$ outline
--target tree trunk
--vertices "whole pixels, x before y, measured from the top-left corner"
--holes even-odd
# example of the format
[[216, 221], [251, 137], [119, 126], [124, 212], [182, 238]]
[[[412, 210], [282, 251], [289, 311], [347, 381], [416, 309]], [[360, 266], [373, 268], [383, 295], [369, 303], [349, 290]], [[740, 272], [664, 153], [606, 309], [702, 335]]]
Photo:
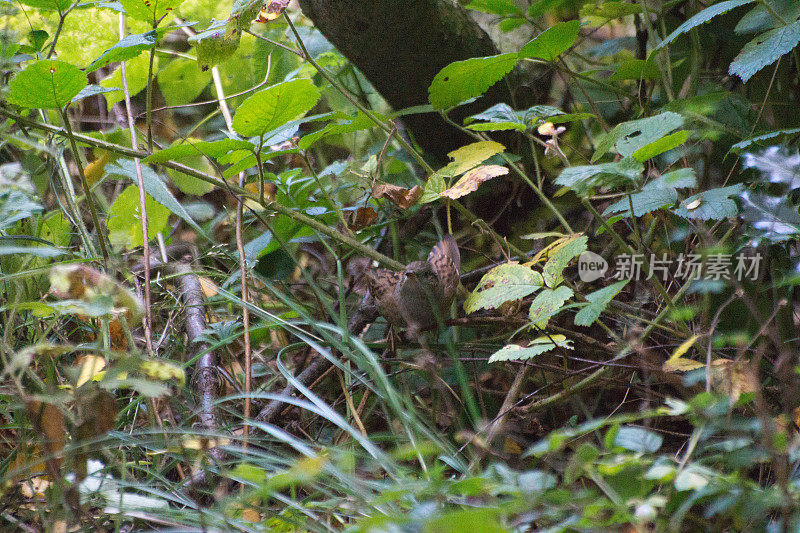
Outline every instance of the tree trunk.
[[[360, 70], [395, 110], [427, 103], [429, 87], [435, 75], [444, 67], [452, 62], [473, 57], [496, 55], [499, 51], [489, 37], [455, 0], [299, 0], [303, 11], [330, 42]], [[469, 137], [450, 126], [435, 112], [404, 116], [403, 121], [420, 147], [439, 161], [445, 160], [448, 152], [469, 142]], [[550, 81], [540, 78], [537, 86], [526, 86], [518, 71], [511, 74], [513, 82], [499, 81], [481, 98], [469, 105], [459, 107], [450, 114], [457, 122], [469, 115], [482, 111], [498, 102], [522, 105], [544, 100]], [[514, 95], [508, 87], [514, 87]]]

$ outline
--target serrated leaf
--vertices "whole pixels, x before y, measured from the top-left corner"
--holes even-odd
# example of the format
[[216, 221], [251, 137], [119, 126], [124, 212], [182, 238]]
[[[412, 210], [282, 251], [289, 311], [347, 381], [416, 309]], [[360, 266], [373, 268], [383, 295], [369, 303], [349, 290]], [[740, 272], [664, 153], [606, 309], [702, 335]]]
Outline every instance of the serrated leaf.
[[626, 158], [618, 162], [593, 165], [570, 167], [563, 170], [556, 180], [556, 184], [571, 188], [580, 195], [586, 194], [589, 189], [604, 186], [612, 187], [637, 181], [644, 169], [642, 163], [632, 158]]
[[690, 132], [685, 130], [680, 130], [661, 138], [636, 150], [631, 156], [641, 162], [644, 162], [660, 154], [675, 148], [686, 142], [690, 136]]
[[494, 268], [484, 275], [477, 287], [467, 298], [464, 304], [464, 309], [467, 314], [483, 309], [491, 309], [496, 308], [508, 301], [514, 301], [529, 295], [542, 288], [544, 281], [541, 275], [528, 267], [514, 263], [505, 263]]
[[576, 20], [561, 22], [547, 29], [525, 45], [520, 51], [519, 58], [536, 58], [548, 61], [552, 61], [572, 46], [577, 38], [580, 27], [580, 21]]
[[86, 70], [87, 74], [114, 62], [118, 62], [130, 59], [153, 47], [156, 43], [159, 37], [159, 31], [152, 30], [141, 34], [128, 35], [108, 50], [104, 51], [102, 55], [92, 62]]
[[[116, 249], [130, 249], [143, 245], [141, 214], [139, 200], [139, 190], [137, 186], [131, 184], [115, 199], [108, 211], [108, 219], [107, 224], [109, 241]], [[168, 219], [170, 211], [146, 194], [147, 223], [149, 238], [154, 239], [157, 233], [166, 232]]]
[[738, 7], [752, 3], [758, 0], [727, 0], [713, 5], [696, 14], [682, 24], [660, 43], [655, 47], [654, 51], [661, 49], [679, 36], [709, 21], [715, 17]]
[[20, 3], [32, 7], [39, 9], [65, 11], [73, 3], [72, 0], [20, 0]]
[[586, 298], [590, 303], [577, 313], [574, 320], [575, 325], [580, 326], [589, 326], [595, 322], [611, 301], [627, 284], [629, 280], [623, 280], [607, 287], [598, 290], [587, 295]]
[[513, 69], [519, 56], [514, 53], [507, 53], [493, 56], [473, 58], [454, 62], [444, 67], [434, 78], [429, 88], [429, 101], [435, 109], [439, 110], [453, 107], [468, 99], [480, 96]]
[[765, 32], [747, 43], [739, 54], [729, 65], [729, 74], [738, 76], [746, 83], [750, 78], [766, 66], [772, 64], [782, 56], [792, 51], [800, 42], [800, 19], [790, 24]]
[[575, 294], [569, 287], [564, 286], [560, 286], [555, 289], [544, 288], [534, 299], [529, 310], [529, 318], [535, 327], [539, 329], [544, 329], [549, 321], [549, 319], [560, 311], [564, 303]]
[[736, 216], [738, 212], [737, 204], [729, 198], [732, 196], [739, 196], [745, 188], [742, 184], [736, 184], [732, 186], [707, 190], [692, 196], [683, 201], [679, 207], [673, 211], [677, 215], [687, 219], [716, 220]]
[[86, 75], [79, 69], [73, 65], [61, 61], [51, 60], [41, 60], [28, 65], [26, 69], [18, 73], [10, 82], [10, 91], [7, 97], [9, 103], [29, 108], [60, 109], [68, 103], [85, 88], [88, 82]]
[[501, 361], [506, 361], [527, 360], [558, 347], [565, 349], [573, 349], [572, 341], [566, 339], [565, 335], [548, 335], [539, 337], [529, 342], [527, 347], [514, 344], [508, 345], [493, 354], [489, 359], [489, 363]]
[[566, 243], [553, 252], [543, 267], [543, 276], [546, 286], [553, 288], [563, 281], [563, 271], [572, 259], [576, 258], [587, 249], [588, 236], [582, 235]]
[[748, 138], [735, 144], [731, 147], [731, 151], [739, 152], [750, 147], [751, 145], [760, 143], [774, 138], [780, 136], [788, 136], [800, 133], [800, 128], [792, 128], [788, 129], [782, 129], [773, 131]]
[[239, 106], [233, 120], [233, 126], [237, 133], [246, 137], [262, 135], [304, 115], [317, 103], [321, 95], [310, 79], [303, 78], [277, 84], [252, 95]]
[[613, 147], [615, 151], [624, 157], [630, 156], [639, 149], [660, 139], [684, 124], [684, 120], [682, 116], [676, 113], [668, 111], [655, 116], [622, 123], [617, 125], [600, 140], [590, 162], [594, 163]]

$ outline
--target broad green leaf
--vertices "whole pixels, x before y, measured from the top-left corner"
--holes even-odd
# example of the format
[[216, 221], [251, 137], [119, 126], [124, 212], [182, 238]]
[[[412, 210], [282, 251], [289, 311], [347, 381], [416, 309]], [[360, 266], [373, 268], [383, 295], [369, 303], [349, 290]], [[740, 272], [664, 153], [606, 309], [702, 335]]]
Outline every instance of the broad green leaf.
[[469, 4], [465, 6], [468, 9], [479, 11], [486, 13], [509, 16], [510, 15], [516, 15], [521, 16], [526, 13], [511, 0], [472, 0]]
[[108, 88], [97, 85], [91, 84], [83, 88], [76, 96], [71, 99], [71, 103], [74, 103], [89, 97], [112, 92], [120, 91], [122, 89], [114, 88]]
[[483, 507], [447, 511], [436, 514], [425, 523], [422, 529], [422, 533], [456, 533], [468, 531], [472, 533], [507, 533], [511, 531], [502, 525], [500, 519], [500, 509]]
[[607, 79], [611, 81], [636, 80], [657, 80], [660, 76], [660, 72], [657, 66], [653, 60], [649, 60], [629, 59], [620, 64], [615, 72]]
[[20, 3], [34, 8], [46, 10], [55, 10], [64, 11], [73, 3], [72, 0], [20, 0]]
[[655, 432], [636, 426], [621, 426], [614, 440], [614, 445], [634, 452], [645, 453], [653, 453], [657, 451], [663, 443], [663, 437]]
[[192, 157], [200, 155], [215, 158], [219, 157], [235, 150], [245, 150], [250, 151], [256, 148], [250, 141], [235, 139], [223, 139], [218, 141], [196, 141], [188, 140], [183, 142], [158, 151], [143, 159], [143, 163], [161, 163], [183, 158], [188, 157]]
[[528, 9], [528, 16], [531, 18], [535, 18], [545, 14], [546, 12], [554, 10], [564, 4], [568, 0], [537, 0], [532, 3]]
[[544, 288], [534, 299], [529, 310], [529, 318], [537, 329], [544, 329], [549, 321], [550, 318], [560, 311], [566, 301], [574, 295], [573, 291], [568, 287], [564, 286], [560, 286], [555, 289]]
[[491, 309], [496, 308], [508, 301], [514, 301], [534, 293], [545, 285], [541, 274], [532, 270], [528, 267], [514, 263], [505, 263], [494, 268], [484, 275], [477, 287], [467, 298], [464, 304], [464, 309], [467, 314], [483, 309]]
[[506, 148], [501, 144], [494, 141], [478, 141], [451, 151], [448, 155], [452, 160], [449, 164], [436, 173], [445, 177], [454, 177], [468, 171], [494, 155], [503, 152]]
[[[140, 55], [125, 62], [126, 68], [126, 75], [130, 96], [133, 97], [146, 88], [149, 69], [149, 55]], [[100, 85], [106, 88], [122, 88], [121, 68], [116, 68], [110, 76], [101, 80]], [[110, 111], [116, 102], [124, 100], [124, 94], [122, 90], [105, 94], [107, 107]], [[154, 70], [158, 67], [158, 59], [157, 55], [154, 59]]]
[[[130, 185], [116, 198], [108, 211], [108, 220], [107, 224], [109, 240], [116, 249], [130, 249], [143, 245], [143, 238], [138, 186]], [[169, 210], [146, 194], [147, 223], [149, 238], [154, 239], [157, 233], [166, 232], [168, 227]]]
[[159, 33], [155, 29], [145, 33], [130, 35], [122, 39], [112, 47], [104, 52], [100, 57], [93, 61], [86, 71], [88, 74], [113, 62], [118, 62], [127, 60], [137, 56], [144, 51], [154, 47], [159, 37]]
[[28, 65], [26, 69], [18, 73], [10, 82], [10, 91], [7, 97], [9, 103], [29, 108], [59, 109], [71, 101], [87, 84], [87, 77], [82, 71], [73, 65], [61, 61], [51, 60], [41, 60]]
[[[521, 131], [525, 130], [526, 126], [517, 112], [511, 108], [508, 104], [503, 103], [499, 103], [494, 105], [482, 112], [466, 118], [464, 123], [468, 125], [467, 127], [476, 131], [486, 131], [490, 128], [497, 127], [496, 129], [517, 129]], [[480, 124], [472, 124], [477, 121], [484, 122]]]
[[234, 0], [230, 15], [230, 22], [232, 26], [238, 30], [238, 33], [250, 27], [251, 23], [256, 17], [258, 13], [265, 4], [265, 0]]
[[619, 1], [607, 1], [602, 3], [584, 3], [579, 12], [581, 19], [592, 17], [600, 19], [597, 24], [591, 25], [599, 25], [611, 19], [621, 18], [630, 15], [641, 13], [641, 6], [636, 3], [630, 3]]
[[746, 44], [742, 50], [729, 66], [729, 74], [738, 76], [746, 83], [750, 78], [766, 66], [772, 64], [782, 56], [792, 51], [800, 42], [800, 19], [783, 27], [768, 31], [758, 36]]
[[528, 43], [520, 50], [519, 58], [536, 58], [548, 61], [552, 61], [572, 46], [577, 38], [580, 27], [580, 21], [576, 20], [557, 23], [540, 34]]
[[429, 203], [437, 200], [441, 197], [441, 193], [448, 188], [443, 177], [437, 173], [434, 173], [428, 180], [425, 185], [423, 193], [419, 200], [419, 204]]
[[514, 344], [508, 345], [496, 352], [490, 357], [488, 362], [527, 360], [558, 347], [566, 349], [573, 349], [572, 341], [566, 339], [565, 335], [548, 335], [539, 337], [529, 342], [527, 347]]
[[173, 106], [190, 103], [198, 97], [209, 83], [212, 77], [211, 73], [202, 71], [197, 62], [181, 58], [173, 60], [158, 72], [157, 77], [158, 83], [167, 105]]
[[739, 196], [745, 188], [742, 184], [734, 184], [736, 185], [726, 187], [711, 189], [692, 196], [681, 202], [681, 205], [673, 211], [678, 216], [689, 219], [716, 220], [736, 216], [738, 212], [737, 204], [729, 198], [732, 196]]
[[152, 24], [161, 21], [167, 15], [182, 3], [185, 0], [119, 0], [124, 8], [127, 15], [135, 19]]
[[[151, 169], [145, 165], [142, 165], [142, 177], [146, 193], [162, 206], [181, 218], [200, 234], [206, 236], [205, 232], [200, 227], [191, 217], [180, 202], [179, 203], [166, 186], [159, 175]], [[136, 182], [137, 178], [134, 162], [126, 159], [121, 159], [106, 168], [107, 173], [111, 176], [117, 176], [124, 177]]]
[[588, 236], [583, 235], [571, 241], [557, 249], [548, 259], [543, 268], [542, 274], [547, 287], [554, 288], [563, 281], [563, 271], [572, 259], [576, 258], [587, 249]]
[[429, 88], [429, 101], [435, 109], [439, 110], [451, 108], [469, 99], [480, 96], [513, 69], [519, 56], [514, 53], [507, 53], [493, 56], [473, 58], [454, 62], [443, 68], [434, 78]]
[[349, 117], [349, 119], [327, 124], [324, 128], [308, 135], [303, 136], [298, 143], [298, 147], [303, 150], [307, 149], [317, 141], [327, 136], [354, 132], [372, 128], [376, 124], [368, 117], [364, 113], [358, 112], [355, 117]]
[[800, 18], [800, 3], [795, 0], [769, 0], [769, 7], [763, 3], [759, 3], [741, 18], [734, 29], [734, 32], [738, 35], [761, 32], [785, 25], [787, 21], [794, 21]]
[[652, 117], [621, 123], [604, 135], [598, 143], [590, 162], [595, 162], [613, 147], [615, 151], [624, 157], [630, 156], [638, 149], [658, 140], [684, 124], [684, 120], [682, 116], [676, 113], [668, 111]]
[[237, 30], [234, 34], [230, 32], [226, 21], [215, 21], [210, 28], [188, 39], [190, 43], [195, 43], [197, 54], [197, 61], [199, 66], [202, 71], [206, 71], [211, 67], [222, 63], [232, 57], [239, 47], [242, 33]]
[[673, 149], [684, 143], [691, 135], [689, 131], [685, 130], [680, 130], [661, 138], [636, 150], [631, 156], [641, 162], [644, 162], [656, 156]]
[[741, 6], [753, 3], [758, 0], [728, 0], [711, 6], [698, 13], [682, 24], [660, 43], [655, 47], [654, 51], [661, 49], [679, 36], [707, 22], [713, 18], [726, 12]]
[[637, 181], [644, 169], [642, 163], [632, 158], [626, 158], [618, 162], [583, 166], [571, 167], [564, 169], [556, 180], [557, 184], [569, 187], [582, 196], [591, 188], [606, 186], [616, 186]]
[[634, 216], [638, 217], [661, 208], [673, 205], [677, 200], [677, 188], [696, 187], [696, 176], [694, 170], [690, 168], [684, 168], [663, 175], [650, 182], [642, 188], [641, 192], [632, 194], [630, 200], [626, 197], [606, 209], [603, 214], [604, 216], [620, 212], [626, 212], [626, 216], [630, 216], [630, 208], [632, 203]]
[[627, 284], [629, 280], [623, 280], [607, 287], [605, 287], [587, 295], [586, 298], [590, 303], [576, 314], [574, 321], [575, 325], [580, 326], [589, 326], [595, 322], [611, 301]]
[[304, 115], [316, 104], [321, 94], [310, 79], [297, 79], [278, 84], [256, 93], [248, 98], [239, 106], [233, 120], [233, 128], [241, 135], [247, 137], [262, 135]]
[[504, 131], [509, 130], [524, 131], [528, 128], [524, 124], [517, 122], [483, 122], [481, 123], [476, 123], [465, 126], [469, 129], [475, 131]]

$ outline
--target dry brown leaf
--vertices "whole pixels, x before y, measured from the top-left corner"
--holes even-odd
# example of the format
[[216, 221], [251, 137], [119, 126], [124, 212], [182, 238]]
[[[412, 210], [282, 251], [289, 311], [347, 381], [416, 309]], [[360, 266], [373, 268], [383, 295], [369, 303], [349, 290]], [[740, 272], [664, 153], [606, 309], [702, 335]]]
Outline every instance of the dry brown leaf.
[[414, 205], [419, 199], [424, 191], [422, 187], [418, 185], [410, 189], [405, 188], [383, 182], [376, 182], [372, 188], [372, 195], [377, 199], [385, 198], [402, 209], [407, 209]]
[[757, 377], [754, 373], [750, 364], [744, 360], [735, 361], [733, 360], [720, 358], [711, 361], [711, 384], [712, 388], [726, 394], [730, 397], [732, 405], [737, 402], [741, 394], [749, 393], [753, 393], [758, 389], [759, 385]]
[[462, 176], [454, 186], [440, 193], [440, 196], [456, 199], [475, 191], [484, 182], [492, 178], [506, 174], [509, 172], [508, 168], [497, 165], [482, 165], [471, 170]]
[[77, 357], [77, 363], [80, 369], [79, 376], [76, 383], [76, 388], [90, 381], [99, 373], [104, 370], [106, 363], [105, 359], [102, 356], [93, 354], [88, 354]]
[[351, 212], [348, 218], [348, 227], [353, 231], [359, 231], [373, 224], [377, 220], [378, 216], [375, 210], [371, 207], [361, 207]]
[[60, 477], [60, 468], [63, 460], [59, 455], [65, 444], [66, 432], [63, 416], [59, 408], [54, 405], [41, 402], [34, 400], [26, 402], [27, 411], [35, 429], [42, 436], [44, 450], [48, 456], [46, 463], [47, 472], [53, 480]]
[[271, 0], [265, 3], [253, 23], [266, 23], [276, 19], [283, 13], [291, 0]]

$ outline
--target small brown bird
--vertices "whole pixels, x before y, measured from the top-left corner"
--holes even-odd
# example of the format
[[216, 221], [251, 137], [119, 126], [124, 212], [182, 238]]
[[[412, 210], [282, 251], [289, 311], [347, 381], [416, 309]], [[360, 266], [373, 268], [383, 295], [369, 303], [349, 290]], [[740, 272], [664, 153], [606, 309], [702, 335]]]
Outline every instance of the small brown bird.
[[411, 263], [401, 272], [384, 269], [371, 269], [367, 274], [367, 280], [370, 292], [377, 302], [379, 311], [393, 327], [408, 327], [410, 337], [415, 337], [420, 330], [429, 328], [437, 324], [437, 315], [444, 316], [453, 300], [458, 286], [460, 274], [460, 253], [455, 240], [450, 234], [433, 247], [426, 261], [416, 261]]

